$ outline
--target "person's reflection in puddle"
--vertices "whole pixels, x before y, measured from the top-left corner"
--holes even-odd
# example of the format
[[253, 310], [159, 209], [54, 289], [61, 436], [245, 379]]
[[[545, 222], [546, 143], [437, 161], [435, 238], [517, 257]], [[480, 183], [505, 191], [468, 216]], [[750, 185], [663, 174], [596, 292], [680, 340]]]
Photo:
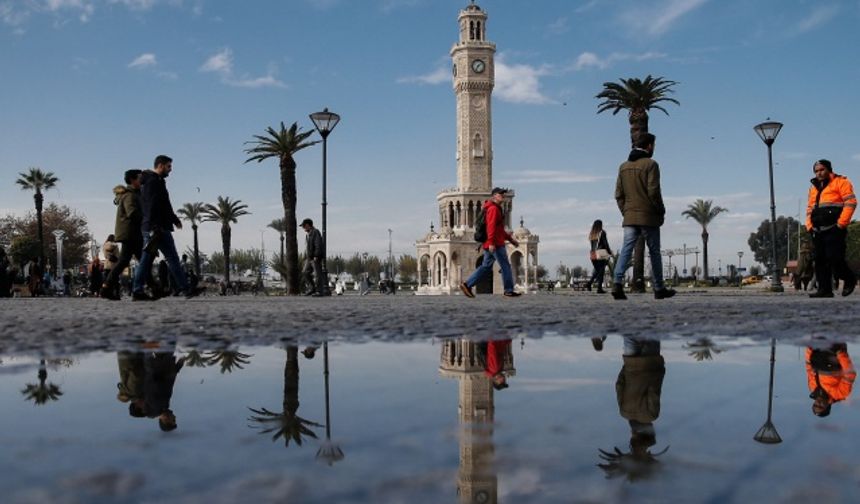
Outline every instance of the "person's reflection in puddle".
[[143, 357], [144, 372], [143, 393], [145, 415], [149, 418], [157, 418], [161, 430], [167, 432], [177, 429], [176, 416], [170, 408], [170, 403], [176, 378], [184, 363], [184, 358], [176, 358], [173, 351], [147, 351]]
[[144, 365], [144, 355], [142, 352], [120, 351], [117, 355], [120, 381], [117, 384], [118, 391], [117, 398], [120, 402], [129, 404], [129, 415], [137, 418], [146, 417], [143, 389], [144, 378], [145, 374]]
[[808, 381], [809, 397], [813, 399], [812, 408], [813, 414], [819, 417], [825, 417], [830, 414], [832, 405], [849, 397], [857, 374], [847, 351], [847, 345], [843, 343], [837, 343], [819, 348], [807, 347], [805, 353], [805, 361]]
[[651, 453], [649, 448], [656, 444], [656, 433], [653, 422], [659, 417], [662, 386], [665, 370], [664, 359], [660, 353], [661, 345], [659, 340], [624, 337], [623, 365], [616, 381], [616, 392], [620, 415], [628, 421], [631, 430], [630, 453], [625, 453], [615, 446], [614, 451], [606, 451], [599, 449], [600, 457], [604, 462], [597, 465], [606, 472], [607, 479], [625, 475], [629, 481], [647, 478], [652, 475], [658, 462], [656, 457], [666, 452], [669, 447], [658, 453]]
[[457, 379], [459, 392], [458, 397], [459, 424], [461, 428], [459, 439], [459, 467], [457, 481], [457, 494], [461, 503], [484, 503], [493, 504], [497, 502], [498, 484], [494, 458], [493, 428], [495, 412], [494, 393], [508, 388], [508, 377], [515, 376], [511, 339], [476, 342], [464, 338], [456, 340], [446, 340], [442, 346], [440, 372], [442, 376]]

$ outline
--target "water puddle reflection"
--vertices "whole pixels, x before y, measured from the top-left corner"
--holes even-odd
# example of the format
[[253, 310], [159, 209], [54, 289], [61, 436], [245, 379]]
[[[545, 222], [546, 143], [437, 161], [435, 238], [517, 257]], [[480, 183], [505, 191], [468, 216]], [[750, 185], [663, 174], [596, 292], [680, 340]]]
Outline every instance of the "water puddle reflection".
[[852, 394], [856, 375], [846, 343], [810, 339], [809, 346], [767, 345], [744, 339], [661, 340], [617, 337], [587, 339], [548, 337], [478, 341], [460, 337], [408, 343], [328, 343], [224, 349], [194, 349], [152, 341], [116, 352], [69, 356], [0, 356], [0, 473], [4, 502], [360, 502], [461, 503], [677, 501], [692, 502], [806, 501], [854, 501], [860, 479], [855, 434], [860, 416]]

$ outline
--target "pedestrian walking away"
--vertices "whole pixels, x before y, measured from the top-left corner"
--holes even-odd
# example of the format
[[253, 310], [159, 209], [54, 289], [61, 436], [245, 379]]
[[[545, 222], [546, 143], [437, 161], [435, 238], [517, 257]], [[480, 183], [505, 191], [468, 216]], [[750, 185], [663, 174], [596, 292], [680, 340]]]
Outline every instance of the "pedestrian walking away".
[[674, 296], [676, 292], [665, 287], [662, 272], [662, 259], [660, 247], [660, 228], [664, 222], [665, 210], [661, 192], [659, 164], [652, 158], [655, 147], [656, 137], [648, 132], [638, 135], [627, 161], [620, 165], [616, 184], [615, 199], [623, 217], [623, 245], [615, 267], [612, 295], [617, 301], [626, 299], [623, 287], [623, 279], [632, 255], [635, 244], [639, 236], [644, 236], [648, 248], [652, 271], [652, 281], [655, 299], [662, 299]]
[[142, 216], [141, 227], [143, 243], [143, 250], [141, 260], [135, 273], [133, 292], [133, 300], [151, 300], [143, 291], [146, 275], [150, 275], [156, 251], [160, 251], [167, 262], [169, 270], [181, 294], [190, 297], [196, 296], [198, 291], [189, 289], [188, 281], [179, 260], [172, 234], [174, 227], [181, 230], [182, 224], [172, 207], [166, 185], [166, 179], [172, 171], [172, 160], [169, 156], [160, 155], [155, 158], [153, 170], [144, 171], [141, 175], [141, 200]]
[[324, 282], [328, 280], [323, 278], [322, 269], [322, 263], [324, 251], [324, 244], [320, 231], [314, 227], [311, 219], [307, 218], [302, 221], [301, 226], [306, 233], [306, 257], [302, 272], [303, 283], [308, 285], [308, 289], [305, 293], [305, 295], [320, 297], [324, 295]]
[[601, 220], [595, 220], [589, 234], [590, 246], [590, 259], [593, 266], [593, 272], [591, 277], [586, 286], [588, 291], [592, 291], [592, 286], [595, 282], [597, 286], [597, 293], [605, 293], [603, 287], [605, 269], [608, 263], [608, 259], [612, 256], [612, 252], [609, 246], [605, 231], [603, 229], [603, 224]]
[[817, 291], [809, 296], [815, 298], [833, 297], [833, 277], [843, 280], [842, 296], [848, 296], [854, 291], [857, 279], [845, 262], [847, 230], [857, 206], [857, 200], [851, 183], [847, 177], [833, 173], [831, 161], [821, 158], [813, 166], [815, 177], [810, 180], [812, 186], [809, 190], [807, 211], [806, 228], [813, 236], [815, 274], [818, 284]]
[[500, 205], [504, 200], [507, 189], [496, 187], [491, 190], [491, 198], [484, 203], [482, 210], [485, 216], [486, 230], [486, 237], [481, 246], [483, 250], [483, 262], [466, 281], [460, 284], [461, 291], [468, 297], [473, 298], [472, 288], [486, 275], [492, 274], [492, 265], [498, 260], [501, 271], [505, 297], [517, 297], [522, 294], [515, 291], [513, 276], [506, 249], [506, 241], [518, 248], [519, 243], [504, 227], [504, 211]]

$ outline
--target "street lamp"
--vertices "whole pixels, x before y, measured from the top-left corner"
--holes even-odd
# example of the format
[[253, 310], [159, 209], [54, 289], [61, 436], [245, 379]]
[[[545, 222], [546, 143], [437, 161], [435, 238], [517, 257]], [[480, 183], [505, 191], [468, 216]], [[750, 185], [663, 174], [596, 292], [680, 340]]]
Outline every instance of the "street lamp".
[[753, 437], [755, 441], [765, 444], [777, 444], [782, 442], [781, 438], [772, 422], [772, 412], [773, 392], [774, 376], [775, 354], [775, 338], [772, 337], [771, 344], [769, 387], [768, 406], [767, 417], [766, 421]]
[[783, 292], [783, 288], [780, 280], [778, 276], [777, 265], [776, 238], [776, 224], [773, 173], [772, 146], [783, 125], [782, 123], [768, 120], [754, 127], [754, 129], [761, 139], [767, 145], [768, 151], [770, 194], [771, 226], [771, 246], [772, 250], [771, 265], [771, 292]]
[[331, 112], [326, 108], [321, 112], [313, 113], [309, 116], [323, 140], [323, 159], [322, 182], [322, 233], [323, 243], [322, 266], [322, 273], [324, 280], [323, 291], [323, 295], [331, 296], [331, 294], [328, 284], [327, 257], [327, 191], [327, 137], [340, 121], [340, 115]]
[[738, 251], [737, 254], [739, 259], [738, 268], [739, 273], [741, 269], [741, 261], [744, 254], [744, 252], [742, 251]]
[[57, 259], [56, 276], [58, 278], [62, 276], [63, 266], [62, 262], [63, 242], [66, 233], [62, 230], [58, 229], [53, 231], [54, 236], [56, 241]]

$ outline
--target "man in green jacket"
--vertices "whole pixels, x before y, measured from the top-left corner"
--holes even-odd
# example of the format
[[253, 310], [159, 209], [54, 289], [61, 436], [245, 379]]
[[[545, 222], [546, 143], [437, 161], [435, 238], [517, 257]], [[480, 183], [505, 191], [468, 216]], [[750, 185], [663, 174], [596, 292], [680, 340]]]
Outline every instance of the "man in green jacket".
[[[141, 230], [142, 214], [140, 200], [140, 180], [141, 170], [127, 170], [124, 176], [125, 186], [119, 185], [114, 188], [115, 198], [114, 202], [117, 207], [115, 227], [115, 240], [122, 244], [119, 260], [102, 286], [100, 294], [102, 298], [113, 300], [120, 300], [117, 287], [121, 273], [128, 267], [133, 256], [140, 260], [142, 253], [143, 240]], [[151, 273], [148, 281], [151, 283]]]
[[659, 164], [651, 158], [654, 152], [656, 136], [646, 132], [637, 138], [627, 161], [620, 166], [616, 185], [615, 198], [623, 217], [623, 245], [614, 272], [614, 284], [611, 295], [617, 300], [627, 299], [623, 287], [623, 278], [629, 263], [637, 239], [643, 234], [648, 247], [652, 270], [652, 282], [656, 300], [675, 296], [675, 291], [664, 286], [662, 271], [662, 258], [660, 248], [660, 227], [664, 223], [665, 208], [661, 194]]

